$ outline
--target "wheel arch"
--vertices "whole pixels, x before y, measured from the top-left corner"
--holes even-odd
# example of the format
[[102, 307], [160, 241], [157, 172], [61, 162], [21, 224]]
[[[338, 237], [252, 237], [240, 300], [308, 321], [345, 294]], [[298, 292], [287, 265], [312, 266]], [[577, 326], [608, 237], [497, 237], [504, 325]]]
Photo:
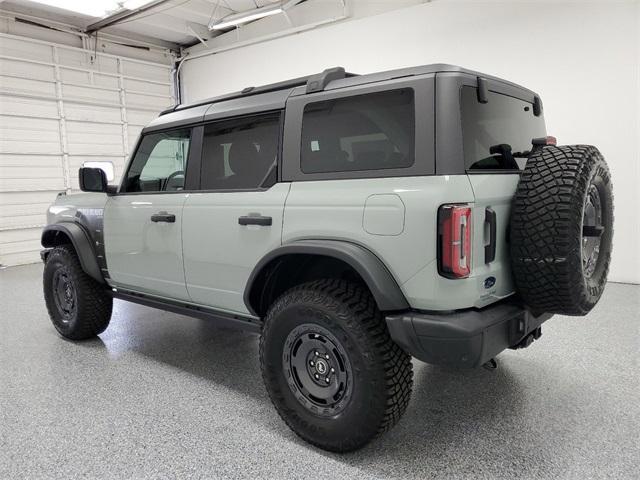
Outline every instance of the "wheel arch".
[[42, 232], [41, 241], [42, 246], [46, 248], [50, 248], [65, 244], [71, 244], [78, 255], [82, 269], [90, 276], [101, 283], [106, 283], [99, 266], [89, 235], [82, 226], [75, 223], [65, 222], [46, 226]]
[[399, 311], [408, 309], [409, 305], [397, 282], [381, 260], [372, 252], [364, 247], [350, 242], [335, 240], [300, 240], [277, 248], [268, 253], [257, 263], [248, 280], [244, 293], [244, 302], [251, 314], [261, 317], [265, 314], [269, 304], [283, 292], [299, 283], [339, 274], [353, 275], [369, 289], [380, 311]]

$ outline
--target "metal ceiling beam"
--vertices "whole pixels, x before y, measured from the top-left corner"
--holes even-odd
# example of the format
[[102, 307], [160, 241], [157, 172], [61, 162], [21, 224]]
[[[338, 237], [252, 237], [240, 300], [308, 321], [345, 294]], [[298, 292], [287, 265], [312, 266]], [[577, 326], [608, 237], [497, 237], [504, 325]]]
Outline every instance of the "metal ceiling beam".
[[98, 21], [87, 26], [84, 31], [89, 34], [110, 26], [115, 25], [122, 21], [166, 3], [172, 0], [154, 0], [146, 4], [132, 10], [125, 9], [108, 16]]

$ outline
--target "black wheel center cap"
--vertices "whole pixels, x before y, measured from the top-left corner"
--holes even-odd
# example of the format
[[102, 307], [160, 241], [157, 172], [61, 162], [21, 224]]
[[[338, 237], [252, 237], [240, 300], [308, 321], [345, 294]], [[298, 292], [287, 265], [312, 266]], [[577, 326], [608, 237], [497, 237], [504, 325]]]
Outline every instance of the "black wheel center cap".
[[328, 367], [327, 363], [323, 360], [322, 359], [318, 359], [315, 365], [316, 371], [320, 374], [324, 375], [328, 371]]

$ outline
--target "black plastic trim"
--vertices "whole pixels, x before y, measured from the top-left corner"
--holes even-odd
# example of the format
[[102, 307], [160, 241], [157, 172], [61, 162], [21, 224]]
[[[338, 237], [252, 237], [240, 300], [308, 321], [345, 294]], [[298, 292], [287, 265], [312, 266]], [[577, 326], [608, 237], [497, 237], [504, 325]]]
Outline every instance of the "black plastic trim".
[[248, 215], [246, 216], [240, 216], [238, 219], [238, 224], [244, 226], [249, 225], [268, 226], [272, 226], [272, 216], [252, 215]]
[[485, 223], [487, 223], [489, 227], [489, 244], [484, 246], [485, 264], [490, 263], [494, 261], [496, 256], [497, 236], [497, 219], [495, 211], [490, 207], [485, 208]]
[[274, 261], [284, 256], [300, 254], [314, 255], [330, 257], [343, 261], [352, 267], [361, 277], [367, 285], [381, 311], [394, 311], [407, 310], [409, 305], [397, 282], [382, 261], [374, 253], [359, 245], [341, 240], [300, 240], [282, 246], [266, 254], [255, 266], [247, 282], [244, 293], [244, 301], [247, 308], [253, 315], [259, 316], [250, 300], [252, 290], [257, 279], [265, 268]]
[[92, 244], [91, 237], [84, 227], [74, 222], [63, 222], [61, 223], [49, 225], [44, 228], [41, 239], [42, 246], [49, 248], [58, 245], [52, 239], [56, 236], [51, 232], [60, 232], [66, 235], [70, 239], [75, 250], [78, 255], [82, 267], [85, 272], [100, 283], [106, 283], [97, 260], [95, 251]]
[[110, 293], [115, 298], [183, 315], [206, 320], [211, 320], [221, 327], [238, 329], [257, 333], [261, 332], [262, 324], [260, 320], [249, 317], [246, 317], [186, 303], [171, 301], [136, 292], [123, 290], [115, 290]]
[[522, 339], [551, 317], [551, 314], [543, 314], [537, 317], [518, 303], [508, 300], [493, 304], [482, 309], [471, 309], [462, 311], [442, 313], [435, 312], [431, 313], [412, 311], [386, 317], [387, 326], [392, 339], [411, 355], [427, 363], [457, 367], [476, 367], [485, 363], [507, 348], [517, 345]]
[[484, 104], [488, 103], [488, 89], [487, 80], [481, 77], [477, 77], [477, 96], [478, 102]]
[[533, 112], [536, 117], [541, 115], [543, 110], [542, 102], [540, 97], [536, 94], [535, 96], [534, 94], [533, 108]]

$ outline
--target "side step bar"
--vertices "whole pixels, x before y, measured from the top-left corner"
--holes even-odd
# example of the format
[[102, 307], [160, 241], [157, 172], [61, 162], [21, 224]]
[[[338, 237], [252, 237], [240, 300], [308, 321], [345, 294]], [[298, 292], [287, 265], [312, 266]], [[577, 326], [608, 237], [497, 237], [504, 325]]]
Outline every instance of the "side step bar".
[[183, 315], [201, 319], [214, 321], [219, 327], [232, 328], [257, 333], [261, 332], [262, 323], [259, 319], [252, 317], [246, 317], [186, 303], [168, 301], [147, 295], [135, 292], [119, 290], [111, 290], [111, 294], [113, 298], [122, 300]]

